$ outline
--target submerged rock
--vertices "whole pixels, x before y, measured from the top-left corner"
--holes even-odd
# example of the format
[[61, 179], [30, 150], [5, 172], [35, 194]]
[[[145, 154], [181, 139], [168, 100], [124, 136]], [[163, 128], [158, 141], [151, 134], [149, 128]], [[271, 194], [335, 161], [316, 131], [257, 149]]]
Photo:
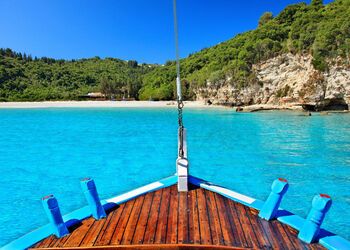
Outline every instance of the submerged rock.
[[240, 112], [243, 111], [243, 108], [239, 106], [239, 107], [236, 108], [236, 112]]

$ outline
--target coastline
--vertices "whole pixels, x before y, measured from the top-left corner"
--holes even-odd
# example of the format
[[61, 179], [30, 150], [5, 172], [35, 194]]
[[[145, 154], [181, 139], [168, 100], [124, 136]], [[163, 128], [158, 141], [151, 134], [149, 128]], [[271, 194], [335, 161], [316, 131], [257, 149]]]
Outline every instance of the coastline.
[[[177, 108], [177, 101], [43, 101], [41, 102], [0, 102], [0, 109], [32, 109], [55, 108]], [[239, 112], [249, 112], [272, 111], [289, 111], [306, 112], [300, 104], [293, 103], [280, 105], [264, 104], [257, 104], [246, 106], [235, 107], [231, 106], [215, 104], [209, 105], [202, 101], [184, 101], [185, 108], [214, 109], [224, 109]], [[323, 113], [349, 113], [349, 110], [339, 111], [329, 111], [320, 112]]]
[[[177, 107], [176, 101], [45, 101], [41, 102], [0, 102], [0, 109], [20, 109], [43, 108], [172, 108]], [[201, 101], [184, 101], [184, 106], [191, 108], [226, 108], [223, 106], [211, 105], [207, 105]]]

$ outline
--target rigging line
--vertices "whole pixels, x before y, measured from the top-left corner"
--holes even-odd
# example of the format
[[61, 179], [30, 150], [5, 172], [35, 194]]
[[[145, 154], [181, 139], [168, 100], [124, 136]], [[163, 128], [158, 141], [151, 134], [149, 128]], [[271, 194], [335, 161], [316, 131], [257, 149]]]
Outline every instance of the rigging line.
[[[173, 7], [174, 25], [175, 44], [176, 56], [176, 70], [177, 76], [176, 80], [177, 90], [177, 99], [178, 103], [182, 103], [181, 83], [180, 72], [180, 58], [179, 53], [178, 30], [177, 11], [177, 7], [176, 0], [173, 0]], [[181, 105], [180, 107], [182, 110], [183, 105]]]
[[180, 67], [179, 45], [178, 38], [178, 28], [177, 11], [177, 7], [176, 0], [173, 0], [173, 6], [174, 26], [175, 43], [176, 57], [176, 70], [177, 76], [176, 80], [177, 92], [178, 115], [179, 135], [179, 149], [178, 155], [180, 158], [184, 158], [183, 141], [183, 128], [184, 130], [182, 115], [183, 104], [182, 97], [181, 88]]
[[[180, 58], [179, 54], [179, 50], [178, 33], [178, 29], [177, 12], [177, 7], [176, 0], [173, 0], [173, 6], [174, 24], [174, 29], [175, 39], [176, 57], [176, 67], [177, 77], [180, 81], [180, 65], [179, 58]], [[182, 99], [181, 96], [181, 91], [177, 93], [177, 94], [180, 100]]]

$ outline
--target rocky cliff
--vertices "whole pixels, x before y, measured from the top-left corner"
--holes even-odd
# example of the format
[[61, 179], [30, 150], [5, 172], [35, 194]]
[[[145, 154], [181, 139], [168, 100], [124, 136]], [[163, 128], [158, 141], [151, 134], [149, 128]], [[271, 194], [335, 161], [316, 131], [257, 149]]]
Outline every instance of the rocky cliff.
[[337, 60], [328, 62], [328, 70], [325, 72], [320, 72], [313, 67], [311, 55], [295, 55], [288, 53], [268, 60], [252, 66], [256, 79], [255, 83], [245, 87], [238, 87], [231, 81], [230, 77], [226, 77], [226, 79], [216, 83], [208, 82], [206, 87], [197, 89], [195, 92], [197, 100], [203, 100], [209, 103], [234, 106], [238, 106], [260, 104], [268, 104], [282, 106], [294, 106], [299, 105], [310, 110], [338, 110], [349, 109], [350, 105], [350, 66], [346, 66], [341, 60]]

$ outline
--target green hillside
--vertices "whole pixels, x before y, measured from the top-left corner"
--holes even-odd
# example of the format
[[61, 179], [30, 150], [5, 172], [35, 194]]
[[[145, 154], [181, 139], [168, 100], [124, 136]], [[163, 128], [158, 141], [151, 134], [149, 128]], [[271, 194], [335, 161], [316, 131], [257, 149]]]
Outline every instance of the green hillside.
[[[250, 84], [258, 82], [251, 65], [287, 52], [313, 54], [313, 66], [320, 71], [327, 71], [328, 67], [326, 59], [340, 57], [349, 65], [350, 41], [350, 0], [337, 0], [327, 5], [323, 5], [322, 0], [313, 0], [309, 6], [303, 3], [288, 6], [281, 13], [274, 17], [268, 12], [263, 14], [257, 24], [257, 29], [240, 34], [232, 39], [201, 51], [181, 60], [182, 80], [185, 98], [189, 99], [194, 98], [193, 90], [208, 83], [220, 85], [225, 80], [225, 84], [230, 84], [242, 88]], [[136, 61], [124, 61], [112, 58], [101, 59], [97, 57], [88, 59], [74, 60], [56, 60], [48, 58], [33, 58], [24, 54], [14, 52], [10, 49], [0, 49], [0, 101], [26, 101], [78, 99], [80, 95], [99, 90], [109, 96], [119, 97], [123, 96], [146, 100], [151, 98], [155, 100], [165, 100], [174, 99], [175, 93], [175, 61], [168, 61], [165, 66], [160, 66], [144, 64], [138, 65]]]
[[142, 84], [142, 76], [154, 68], [155, 66], [143, 64], [139, 66], [136, 61], [123, 61], [118, 59], [108, 58], [104, 59], [96, 58], [67, 61], [63, 60], [56, 60], [49, 58], [33, 58], [24, 54], [17, 53], [9, 49], [0, 49], [0, 101], [31, 101], [54, 100], [66, 100], [79, 99], [79, 96], [89, 92], [100, 91], [117, 97], [126, 96], [124, 97], [138, 98], [138, 92]]
[[[205, 49], [186, 58], [181, 61], [183, 86], [187, 98], [193, 98], [193, 89], [203, 86], [209, 81], [213, 84], [220, 84], [221, 79], [230, 79], [228, 83], [240, 88], [258, 81], [252, 71], [252, 65], [259, 62], [287, 52], [296, 53], [308, 53], [314, 56], [313, 64], [315, 68], [323, 71], [327, 70], [326, 58], [343, 57], [349, 64], [350, 40], [350, 0], [336, 0], [328, 5], [324, 6], [321, 0], [313, 0], [309, 6], [303, 3], [288, 6], [274, 18], [271, 13], [264, 13], [258, 23], [257, 29], [238, 35], [232, 39], [210, 48]], [[175, 62], [168, 62], [165, 66], [159, 67], [144, 76], [144, 86], [140, 91], [140, 99], [152, 98], [165, 100], [174, 98], [175, 72]]]

